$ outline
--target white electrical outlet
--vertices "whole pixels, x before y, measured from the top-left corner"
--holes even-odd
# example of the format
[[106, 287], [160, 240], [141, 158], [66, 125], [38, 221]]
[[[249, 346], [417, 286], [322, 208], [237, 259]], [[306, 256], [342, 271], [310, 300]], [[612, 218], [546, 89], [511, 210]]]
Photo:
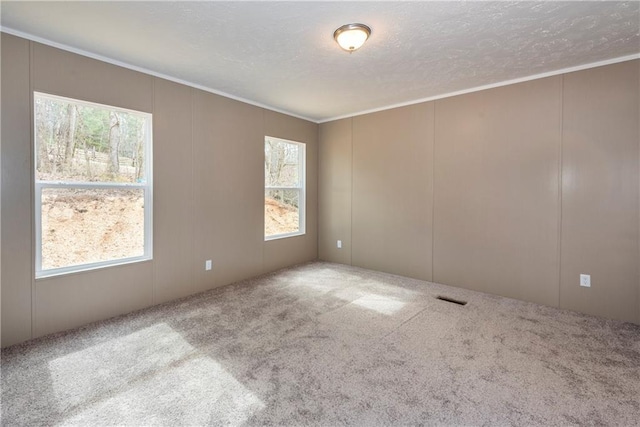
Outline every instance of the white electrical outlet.
[[590, 275], [584, 274], [580, 274], [580, 286], [585, 287], [591, 287], [591, 284]]
[[342, 248], [342, 242], [341, 240], [337, 240], [337, 248], [340, 248], [338, 249]]
[[208, 271], [212, 269], [212, 260], [206, 260], [205, 265], [205, 270]]

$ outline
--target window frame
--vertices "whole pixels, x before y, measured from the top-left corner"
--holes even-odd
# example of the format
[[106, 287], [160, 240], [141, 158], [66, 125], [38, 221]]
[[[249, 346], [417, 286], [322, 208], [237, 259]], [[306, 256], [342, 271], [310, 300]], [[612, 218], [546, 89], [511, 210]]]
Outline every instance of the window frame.
[[[265, 180], [265, 194], [267, 190], [294, 190], [298, 191], [298, 231], [271, 235], [267, 237], [265, 228], [266, 224], [266, 216], [264, 217], [263, 224], [264, 240], [268, 241], [304, 235], [306, 234], [306, 143], [279, 138], [266, 135], [263, 144], [263, 153], [268, 139], [284, 143], [298, 145], [298, 172], [299, 182], [297, 187], [293, 186], [268, 186]], [[264, 201], [263, 203], [263, 213], [264, 211]]]
[[[33, 125], [33, 139], [32, 143], [33, 155], [33, 165], [32, 169], [34, 182], [34, 202], [35, 272], [35, 278], [38, 279], [98, 269], [113, 266], [122, 265], [152, 260], [153, 256], [153, 153], [153, 117], [151, 113], [50, 94], [33, 91], [32, 103]], [[144, 159], [145, 183], [140, 183], [97, 182], [85, 181], [38, 181], [37, 176], [37, 124], [35, 116], [36, 101], [37, 97], [50, 99], [114, 111], [142, 116], [146, 118], [144, 149], [145, 155]], [[86, 189], [114, 189], [119, 190], [136, 189], [143, 190], [144, 204], [144, 251], [143, 255], [113, 259], [105, 261], [93, 262], [43, 270], [42, 265], [42, 191], [49, 188]]]

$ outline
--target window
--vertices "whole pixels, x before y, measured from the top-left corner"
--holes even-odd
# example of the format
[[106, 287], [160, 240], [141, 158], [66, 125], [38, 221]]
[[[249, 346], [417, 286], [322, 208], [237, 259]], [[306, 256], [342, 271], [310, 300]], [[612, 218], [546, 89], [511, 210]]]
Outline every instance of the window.
[[265, 137], [265, 240], [301, 235], [305, 233], [305, 144], [271, 137]]
[[35, 192], [36, 278], [149, 259], [152, 259], [152, 207], [151, 164], [152, 118], [150, 114], [34, 92]]

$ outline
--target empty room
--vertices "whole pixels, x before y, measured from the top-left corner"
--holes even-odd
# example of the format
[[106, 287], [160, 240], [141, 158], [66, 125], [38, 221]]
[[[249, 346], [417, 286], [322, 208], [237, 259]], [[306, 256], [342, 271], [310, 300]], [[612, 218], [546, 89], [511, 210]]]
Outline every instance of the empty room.
[[444, 1], [315, 2], [311, 1], [30, 1], [1, 1], [1, 222], [1, 422], [2, 426], [397, 425], [640, 425], [640, 1]]

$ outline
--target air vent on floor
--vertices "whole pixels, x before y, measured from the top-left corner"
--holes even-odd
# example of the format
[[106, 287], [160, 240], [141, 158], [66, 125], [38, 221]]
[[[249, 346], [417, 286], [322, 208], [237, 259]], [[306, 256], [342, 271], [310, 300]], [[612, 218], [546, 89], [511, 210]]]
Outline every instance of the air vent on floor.
[[464, 306], [467, 304], [467, 301], [458, 300], [456, 299], [444, 296], [437, 296], [437, 299], [448, 302]]

